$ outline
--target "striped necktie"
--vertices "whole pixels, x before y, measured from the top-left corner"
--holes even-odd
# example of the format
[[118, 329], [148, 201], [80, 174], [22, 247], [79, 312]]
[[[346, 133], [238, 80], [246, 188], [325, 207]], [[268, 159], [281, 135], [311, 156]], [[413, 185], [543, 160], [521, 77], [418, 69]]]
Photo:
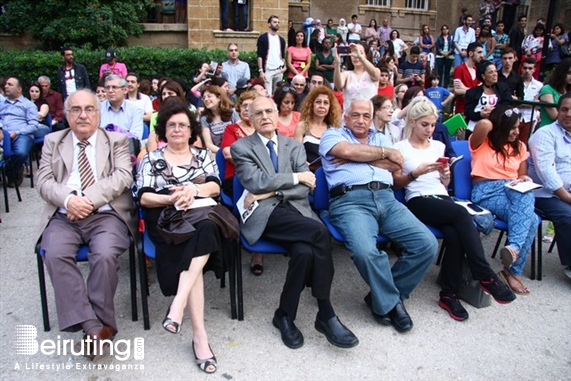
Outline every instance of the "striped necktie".
[[80, 147], [78, 158], [78, 165], [80, 176], [82, 190], [85, 190], [95, 183], [95, 178], [85, 150], [85, 149], [90, 143], [87, 141], [82, 141], [78, 143], [79, 149]]

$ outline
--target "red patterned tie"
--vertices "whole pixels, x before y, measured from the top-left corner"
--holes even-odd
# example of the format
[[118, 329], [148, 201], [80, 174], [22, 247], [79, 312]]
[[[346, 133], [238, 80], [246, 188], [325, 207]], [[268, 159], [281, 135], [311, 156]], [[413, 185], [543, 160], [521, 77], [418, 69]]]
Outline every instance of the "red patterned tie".
[[90, 143], [87, 141], [82, 141], [78, 143], [79, 149], [80, 147], [78, 158], [78, 165], [80, 176], [82, 190], [85, 190], [96, 182], [94, 176], [93, 171], [89, 162], [85, 149]]

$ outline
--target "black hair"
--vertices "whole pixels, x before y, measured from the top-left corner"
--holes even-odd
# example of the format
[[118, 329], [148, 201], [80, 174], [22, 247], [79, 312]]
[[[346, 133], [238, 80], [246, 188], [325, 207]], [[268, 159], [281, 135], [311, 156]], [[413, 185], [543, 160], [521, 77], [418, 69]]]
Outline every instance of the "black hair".
[[[505, 104], [501, 104], [496, 106], [489, 116], [489, 120], [492, 122], [493, 128], [488, 134], [488, 145], [503, 158], [503, 162], [504, 168], [509, 155], [510, 156], [518, 156], [520, 153], [519, 137], [512, 142], [507, 142], [511, 131], [515, 126], [520, 117], [520, 113], [512, 112], [509, 116], [505, 114], [509, 110], [514, 110], [511, 106]], [[506, 148], [506, 144], [509, 144], [513, 150], [510, 154]]]
[[571, 98], [571, 92], [568, 92], [566, 93], [560, 97], [557, 106], [558, 111], [562, 105], [563, 101], [567, 99]]
[[413, 46], [410, 50], [410, 55], [416, 54], [414, 55], [419, 55], [421, 51], [420, 52], [420, 47], [416, 46]]
[[140, 78], [137, 73], [133, 72], [129, 72], [125, 77], [125, 79], [130, 76], [134, 76], [136, 79], [136, 80], [138, 84], [140, 82]]
[[160, 140], [168, 143], [166, 135], [166, 124], [171, 117], [178, 114], [184, 114], [188, 117], [190, 125], [191, 133], [189, 140], [189, 145], [193, 144], [201, 133], [201, 125], [197, 120], [195, 114], [189, 110], [188, 105], [178, 97], [169, 97], [162, 103], [159, 111], [155, 128], [155, 132]]
[[278, 110], [283, 100], [288, 93], [291, 94], [294, 98], [295, 105], [297, 105], [298, 101], [298, 95], [294, 87], [289, 85], [286, 81], [278, 90], [277, 88], [273, 98], [274, 101], [277, 106]]
[[474, 52], [478, 47], [483, 48], [482, 44], [478, 42], [473, 42], [469, 44], [466, 50], [468, 52], [466, 53]]

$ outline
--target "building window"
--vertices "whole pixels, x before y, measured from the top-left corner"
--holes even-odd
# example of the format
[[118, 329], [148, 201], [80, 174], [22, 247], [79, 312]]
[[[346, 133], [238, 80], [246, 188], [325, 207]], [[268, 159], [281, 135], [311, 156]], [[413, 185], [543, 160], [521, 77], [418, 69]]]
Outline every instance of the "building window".
[[371, 6], [386, 7], [390, 7], [390, 0], [366, 0], [366, 5]]
[[428, 0], [406, 0], [406, 8], [412, 9], [423, 10], [428, 10]]

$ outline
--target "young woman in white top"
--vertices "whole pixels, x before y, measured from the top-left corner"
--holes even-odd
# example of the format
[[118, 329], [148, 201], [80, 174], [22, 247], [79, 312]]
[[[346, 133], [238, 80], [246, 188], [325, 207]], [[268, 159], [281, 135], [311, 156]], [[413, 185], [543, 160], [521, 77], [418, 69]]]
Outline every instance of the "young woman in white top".
[[334, 83], [338, 91], [343, 91], [344, 104], [342, 109], [347, 110], [352, 100], [359, 99], [369, 99], [377, 94], [379, 78], [380, 78], [380, 70], [373, 65], [367, 58], [364, 46], [360, 44], [351, 43], [349, 46], [351, 50], [350, 60], [347, 64], [348, 71], [341, 72], [341, 61], [336, 49], [333, 49], [334, 61]]
[[395, 148], [399, 149], [403, 156], [404, 161], [402, 173], [393, 173], [395, 188], [405, 187], [405, 198], [407, 206], [420, 221], [439, 229], [444, 233], [446, 249], [442, 263], [440, 279], [441, 289], [438, 305], [447, 311], [452, 318], [459, 321], [466, 320], [469, 315], [459, 301], [458, 294], [462, 276], [462, 268], [465, 254], [474, 279], [479, 280], [481, 287], [499, 303], [505, 304], [514, 300], [516, 296], [498, 277], [486, 261], [485, 254], [478, 232], [474, 226], [472, 217], [464, 207], [455, 203], [449, 196], [446, 188], [450, 181], [450, 168], [447, 162], [443, 163], [437, 160], [444, 156], [445, 147], [443, 143], [431, 139], [438, 116], [438, 111], [432, 102], [426, 97], [418, 97], [413, 99], [408, 110], [404, 132], [404, 140], [395, 144]]

